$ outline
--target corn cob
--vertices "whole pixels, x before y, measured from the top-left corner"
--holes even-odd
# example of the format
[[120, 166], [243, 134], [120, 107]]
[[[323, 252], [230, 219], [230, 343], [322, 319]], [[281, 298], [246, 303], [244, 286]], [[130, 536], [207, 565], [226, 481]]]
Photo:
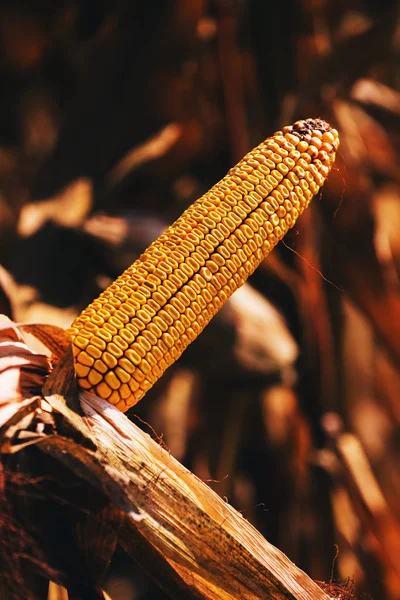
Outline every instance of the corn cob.
[[78, 316], [68, 331], [72, 338], [77, 380], [80, 387], [108, 400], [123, 411], [137, 403], [202, 330], [228, 298], [249, 276], [294, 223], [323, 184], [334, 162], [339, 142], [337, 131], [319, 118], [298, 122], [277, 132], [249, 153], [218, 183], [198, 200], [143, 253], [140, 258]]

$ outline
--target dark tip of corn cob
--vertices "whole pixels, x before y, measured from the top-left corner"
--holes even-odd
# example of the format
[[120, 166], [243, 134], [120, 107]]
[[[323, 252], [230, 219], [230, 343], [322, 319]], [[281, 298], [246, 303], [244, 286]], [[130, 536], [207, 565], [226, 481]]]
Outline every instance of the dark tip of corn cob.
[[277, 132], [249, 153], [218, 183], [192, 206], [148, 248], [132, 266], [128, 269], [79, 316], [68, 331], [72, 337], [77, 381], [81, 388], [92, 391], [124, 410], [135, 404], [196, 337], [228, 298], [249, 276], [294, 223], [323, 184], [332, 166], [339, 143], [338, 132], [322, 119], [307, 119]]
[[304, 121], [298, 121], [292, 126], [286, 127], [282, 132], [287, 133], [291, 132], [291, 133], [299, 137], [301, 140], [310, 141], [313, 135], [313, 131], [319, 131], [320, 133], [324, 133], [331, 130], [330, 125], [325, 121], [321, 119], [309, 119]]

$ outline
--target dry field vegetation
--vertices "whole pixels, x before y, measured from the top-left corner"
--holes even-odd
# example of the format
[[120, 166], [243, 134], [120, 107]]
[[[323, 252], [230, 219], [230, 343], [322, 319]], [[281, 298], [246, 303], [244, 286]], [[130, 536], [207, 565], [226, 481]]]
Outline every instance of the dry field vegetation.
[[[336, 164], [320, 194], [274, 252], [215, 317], [205, 331], [128, 414], [132, 422], [167, 447], [167, 452], [238, 510], [266, 538], [327, 592], [302, 596], [286, 590], [268, 598], [400, 600], [400, 74], [400, 4], [392, 0], [307, 0], [270, 3], [263, 0], [190, 0], [150, 2], [112, 0], [0, 0], [0, 313], [19, 323], [44, 323], [67, 329], [75, 317], [187, 208], [252, 148], [281, 127], [307, 117], [322, 117], [339, 131], [341, 142]], [[104, 520], [125, 530], [100, 493], [93, 505], [93, 487], [70, 481], [72, 464], [62, 465], [54, 448], [39, 455], [34, 440], [24, 436], [19, 453], [7, 454], [10, 441], [0, 426], [3, 457], [0, 468], [0, 599], [46, 598], [48, 581], [37, 577], [34, 570], [45, 568], [48, 579], [65, 583], [59, 571], [84, 582], [91, 556], [100, 571], [113, 557], [102, 587], [112, 600], [162, 600], [166, 598], [212, 598], [190, 589], [183, 567], [162, 562], [144, 533], [116, 548], [109, 528], [101, 533], [112, 551], [102, 556], [81, 540], [97, 540], [93, 523], [81, 524], [73, 536], [70, 526], [84, 514], [97, 513], [96, 530]], [[0, 324], [1, 347], [12, 344], [18, 358], [13, 366], [23, 370], [28, 358], [35, 385], [41, 386], [49, 365], [46, 359], [26, 354], [17, 333]], [[63, 432], [79, 431], [82, 448], [93, 451], [93, 442], [70, 413], [54, 403], [67, 424]], [[0, 410], [15, 384], [0, 352]], [[69, 600], [104, 598], [100, 589], [92, 589], [69, 587]], [[66, 591], [51, 584], [49, 600], [65, 600]], [[109, 433], [92, 427], [97, 442], [113, 444]], [[60, 424], [44, 414], [41, 435]], [[210, 499], [204, 496], [202, 509], [212, 515]], [[55, 509], [41, 503], [41, 496], [54, 499]], [[86, 554], [86, 563], [76, 549], [77, 539]]]

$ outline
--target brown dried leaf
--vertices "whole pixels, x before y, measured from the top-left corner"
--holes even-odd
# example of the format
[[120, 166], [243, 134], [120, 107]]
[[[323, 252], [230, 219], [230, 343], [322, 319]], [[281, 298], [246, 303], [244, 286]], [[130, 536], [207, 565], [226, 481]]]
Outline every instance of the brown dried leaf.
[[54, 325], [46, 324], [22, 323], [24, 324], [19, 324], [19, 329], [24, 332], [26, 332], [31, 335], [43, 345], [51, 354], [53, 360], [58, 361], [63, 356], [71, 342], [70, 338], [63, 328]]
[[119, 247], [123, 246], [132, 247], [136, 252], [140, 251], [165, 231], [169, 225], [156, 216], [146, 216], [138, 214], [132, 214], [121, 216], [112, 216], [102, 213], [96, 213], [85, 222], [82, 230], [106, 244], [113, 247]]
[[234, 352], [240, 364], [249, 371], [265, 373], [280, 371], [288, 372], [292, 368], [298, 353], [298, 348], [281, 315], [275, 307], [257, 291], [248, 284], [245, 284], [231, 297], [221, 312], [224, 319], [235, 326], [237, 336], [235, 342]]
[[48, 220], [66, 227], [76, 227], [81, 226], [90, 211], [92, 204], [92, 185], [89, 179], [80, 178], [74, 181], [70, 184], [58, 194], [49, 199], [24, 205], [20, 213], [18, 228], [19, 234], [24, 237], [32, 235], [42, 227]]
[[376, 230], [374, 239], [376, 252], [378, 258], [383, 268], [386, 272], [388, 282], [397, 285], [397, 281], [400, 264], [400, 244], [398, 235], [400, 224], [400, 192], [398, 184], [388, 184], [381, 187], [372, 197], [372, 208], [374, 216]]
[[62, 586], [50, 581], [49, 586], [48, 596], [47, 600], [68, 600], [68, 593], [66, 589]]
[[400, 93], [397, 91], [383, 84], [371, 79], [359, 79], [352, 88], [351, 92], [351, 96], [353, 99], [365, 104], [379, 107], [396, 115], [396, 116], [400, 116]]
[[136, 559], [141, 561], [134, 532], [135, 528], [187, 586], [187, 595], [176, 593], [176, 598], [194, 598], [235, 600], [239, 598], [251, 600], [270, 597], [275, 599], [328, 600], [328, 596], [278, 550], [269, 544], [253, 526], [209, 488], [173, 458], [170, 454], [134, 425], [113, 406], [93, 395], [83, 392], [80, 397], [91, 433], [102, 456], [104, 470], [125, 493], [133, 505], [138, 507], [140, 517], [133, 515], [126, 522], [133, 535], [124, 535], [121, 541], [128, 552], [132, 552]]
[[161, 157], [167, 153], [175, 144], [181, 135], [181, 127], [176, 123], [170, 123], [149, 139], [138, 146], [130, 150], [117, 164], [108, 175], [109, 184], [116, 184], [125, 177], [133, 170], [137, 169], [145, 163], [152, 161]]
[[334, 104], [334, 110], [339, 129], [345, 133], [341, 137], [341, 148], [346, 157], [346, 162], [350, 161], [354, 165], [359, 165], [364, 169], [368, 166], [377, 172], [397, 180], [399, 176], [398, 171], [399, 157], [393, 146], [390, 136], [381, 125], [361, 108], [347, 102], [336, 100]]
[[0, 315], [0, 424], [3, 424], [10, 413], [9, 405], [18, 403], [26, 399], [40, 394], [45, 380], [50, 370], [50, 364], [48, 358], [41, 354], [33, 352], [22, 340], [21, 336], [17, 331], [14, 324], [6, 317]]
[[46, 323], [63, 328], [69, 327], [76, 314], [76, 310], [69, 308], [59, 308], [41, 301], [38, 290], [32, 286], [18, 283], [11, 274], [0, 264], [0, 285], [3, 289], [10, 303], [12, 315], [14, 320], [20, 323]]

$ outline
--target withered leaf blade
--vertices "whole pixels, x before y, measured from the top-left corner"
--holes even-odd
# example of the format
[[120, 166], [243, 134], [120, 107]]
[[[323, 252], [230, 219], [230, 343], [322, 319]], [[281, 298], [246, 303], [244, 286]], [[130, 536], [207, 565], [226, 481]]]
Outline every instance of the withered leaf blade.
[[38, 340], [51, 352], [53, 361], [58, 362], [65, 353], [71, 343], [70, 338], [63, 328], [54, 325], [44, 324], [23, 323], [18, 326], [23, 331], [25, 331], [33, 336]]
[[31, 398], [40, 394], [45, 380], [50, 370], [49, 359], [45, 356], [34, 352], [25, 344], [15, 324], [6, 317], [0, 316], [0, 427], [4, 426], [10, 419], [20, 411], [22, 402], [25, 405], [30, 403]]
[[[186, 596], [175, 593], [177, 598], [193, 597], [214, 600], [218, 598], [252, 600], [269, 597], [278, 600], [328, 600], [327, 595], [311, 580], [288, 560], [285, 555], [266, 541], [253, 526], [209, 488], [179, 463], [165, 450], [128, 420], [126, 416], [100, 398], [88, 393], [81, 393], [81, 400], [92, 434], [108, 468], [108, 472], [122, 488], [139, 511], [141, 519], [126, 519], [121, 539], [125, 549], [140, 563], [144, 555], [139, 551], [136, 529], [187, 588]], [[159, 580], [160, 585], [165, 586], [166, 581]], [[157, 580], [157, 571], [152, 576]]]

